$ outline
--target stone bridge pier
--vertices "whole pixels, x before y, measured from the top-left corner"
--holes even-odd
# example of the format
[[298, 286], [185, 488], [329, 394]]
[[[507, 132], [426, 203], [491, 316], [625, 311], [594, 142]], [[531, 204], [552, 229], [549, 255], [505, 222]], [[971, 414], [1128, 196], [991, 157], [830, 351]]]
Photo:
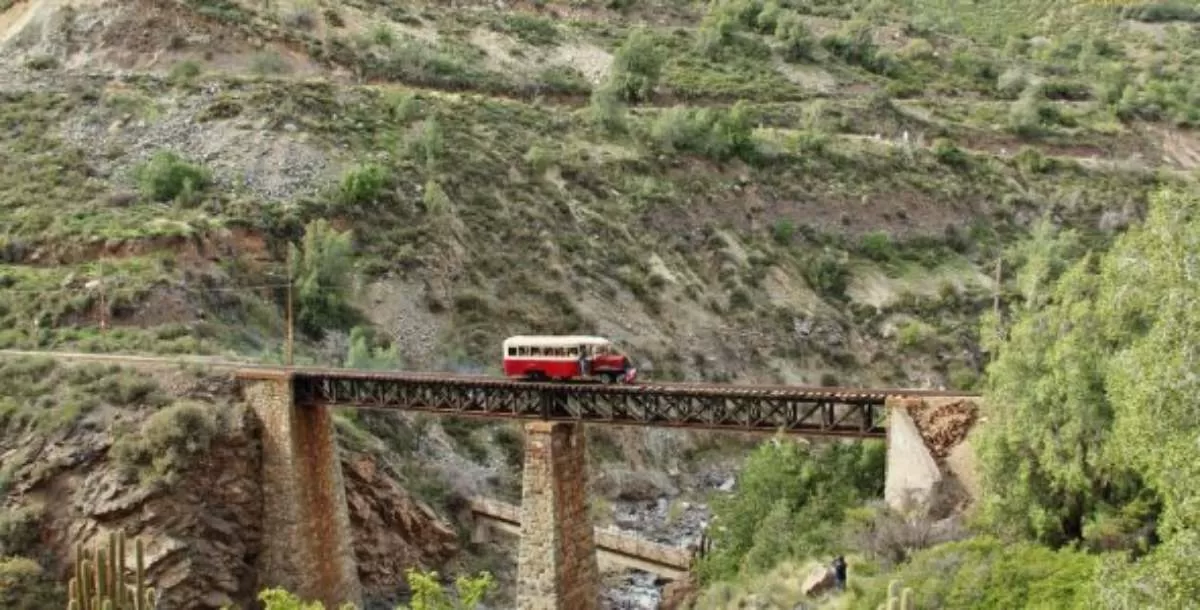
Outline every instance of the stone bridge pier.
[[352, 534], [331, 409], [320, 407], [297, 407], [294, 403], [291, 375], [285, 371], [255, 371], [241, 373], [244, 396], [262, 423], [263, 547], [257, 561], [258, 588], [282, 587], [306, 600], [319, 600], [330, 610], [348, 602], [361, 606], [362, 592], [352, 546]]
[[595, 610], [599, 603], [599, 569], [587, 495], [586, 450], [583, 426], [578, 424], [539, 422], [525, 424], [526, 436], [521, 514], [522, 532], [518, 554], [518, 582], [517, 607], [523, 610]]

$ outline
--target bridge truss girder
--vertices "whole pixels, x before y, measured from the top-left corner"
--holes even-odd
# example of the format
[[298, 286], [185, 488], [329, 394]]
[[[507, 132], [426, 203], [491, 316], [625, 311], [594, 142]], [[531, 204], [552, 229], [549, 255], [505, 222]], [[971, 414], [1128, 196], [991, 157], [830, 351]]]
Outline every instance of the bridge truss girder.
[[841, 394], [834, 391], [746, 388], [736, 386], [626, 385], [531, 383], [492, 379], [445, 378], [338, 372], [334, 374], [297, 372], [292, 379], [295, 403], [301, 405], [435, 412], [445, 414], [535, 420], [731, 430], [861, 438], [884, 437], [885, 394]]

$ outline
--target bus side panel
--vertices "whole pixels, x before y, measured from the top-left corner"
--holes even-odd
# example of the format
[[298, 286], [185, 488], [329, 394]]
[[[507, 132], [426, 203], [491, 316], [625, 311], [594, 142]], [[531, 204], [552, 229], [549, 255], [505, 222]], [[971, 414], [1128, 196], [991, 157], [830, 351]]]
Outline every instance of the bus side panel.
[[580, 373], [578, 360], [547, 360], [532, 358], [505, 358], [504, 363], [504, 372], [507, 377], [524, 377], [531, 371], [538, 371], [554, 379], [566, 379], [578, 377]]
[[503, 371], [506, 376], [511, 377], [519, 377], [524, 376], [525, 366], [524, 361], [513, 358], [505, 358], [503, 362]]

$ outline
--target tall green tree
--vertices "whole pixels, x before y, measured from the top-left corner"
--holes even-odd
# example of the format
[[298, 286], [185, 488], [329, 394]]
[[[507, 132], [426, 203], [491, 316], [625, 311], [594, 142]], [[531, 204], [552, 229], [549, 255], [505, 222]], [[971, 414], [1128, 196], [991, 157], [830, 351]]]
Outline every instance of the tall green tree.
[[1171, 191], [1155, 196], [1145, 223], [1121, 237], [1104, 263], [1102, 279], [1104, 288], [1099, 306], [1106, 321], [1106, 339], [1116, 348], [1107, 368], [1107, 390], [1116, 408], [1115, 456], [1138, 470], [1164, 499], [1163, 534], [1182, 529], [1200, 529], [1200, 395], [1200, 194]]
[[1050, 544], [1062, 544], [1082, 536], [1085, 523], [1102, 502], [1120, 499], [1106, 496], [1105, 483], [1123, 477], [1104, 451], [1113, 423], [1113, 410], [1103, 388], [1106, 355], [1095, 305], [1097, 297], [1096, 257], [1088, 255], [1064, 274], [1041, 308], [1029, 303], [1013, 323], [1007, 341], [992, 348], [994, 358], [987, 370], [986, 404], [993, 405], [978, 443], [985, 497], [984, 513], [994, 526], [1013, 534], [1028, 534]]
[[744, 465], [735, 493], [713, 501], [712, 552], [703, 559], [699, 567], [700, 577], [709, 582], [765, 572], [780, 561], [831, 551], [846, 509], [882, 495], [886, 456], [884, 446], [877, 442], [839, 443], [816, 449], [787, 439], [776, 439], [757, 448]]
[[1135, 563], [1109, 562], [1099, 581], [1106, 607], [1160, 609], [1194, 607], [1200, 603], [1200, 464], [1200, 328], [1200, 192], [1165, 191], [1154, 197], [1145, 223], [1122, 236], [1104, 263], [1102, 274], [1103, 293], [1098, 306], [1106, 318], [1106, 338], [1115, 348], [1107, 370], [1107, 389], [1116, 409], [1112, 455], [1136, 469], [1163, 502], [1163, 511], [1156, 530], [1165, 542]]
[[319, 339], [329, 329], [346, 327], [354, 322], [357, 316], [349, 303], [354, 285], [353, 248], [350, 231], [338, 232], [325, 219], [319, 219], [307, 224], [301, 248], [289, 244], [296, 303], [296, 324], [299, 329]]
[[1069, 267], [1050, 290], [1044, 290], [1057, 262], [1050, 260], [1062, 252], [1051, 235], [1043, 233], [1027, 251], [1034, 257], [1022, 284], [1025, 303], [1018, 308], [1007, 339], [994, 344], [987, 389], [988, 423], [982, 430], [978, 453], [984, 488], [984, 517], [1009, 533], [1031, 535], [1055, 545], [1084, 540], [1099, 548], [1126, 548], [1129, 554], [1107, 558], [1097, 584], [1103, 606], [1114, 608], [1186, 608], [1200, 600], [1197, 555], [1200, 551], [1200, 411], [1200, 285], [1200, 192], [1163, 191], [1152, 197], [1146, 222], [1127, 231], [1104, 256], [1087, 255]]

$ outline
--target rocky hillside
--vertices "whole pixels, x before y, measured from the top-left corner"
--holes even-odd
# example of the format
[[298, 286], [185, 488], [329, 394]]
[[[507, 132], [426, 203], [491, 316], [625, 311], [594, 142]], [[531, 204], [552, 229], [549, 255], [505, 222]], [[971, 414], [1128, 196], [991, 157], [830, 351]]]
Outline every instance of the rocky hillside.
[[[227, 378], [184, 370], [139, 371], [108, 365], [65, 366], [49, 360], [19, 360], [0, 363], [5, 385], [0, 391], [0, 453], [4, 501], [0, 508], [0, 556], [23, 556], [39, 561], [46, 573], [42, 584], [62, 607], [71, 551], [78, 542], [89, 543], [107, 531], [121, 530], [146, 542], [148, 580], [161, 592], [165, 608], [219, 608], [231, 602], [248, 608], [260, 588], [254, 568], [262, 535], [261, 453], [255, 421]], [[401, 473], [401, 447], [386, 452], [343, 442], [343, 466], [361, 578], [370, 596], [387, 598], [396, 594], [407, 567], [442, 569], [459, 556], [459, 541], [455, 527], [405, 490], [422, 474], [411, 469]]]
[[[494, 368], [496, 342], [510, 332], [587, 331], [618, 338], [658, 377], [968, 386], [980, 366], [973, 318], [993, 298], [996, 261], [1003, 246], [1043, 214], [1102, 236], [1136, 216], [1153, 184], [1178, 180], [1196, 163], [1197, 139], [1187, 126], [1196, 118], [1190, 25], [1163, 16], [1055, 2], [1042, 23], [1009, 8], [959, 15], [920, 0], [889, 8], [818, 2], [666, 2], [410, 3], [202, 0], [110, 2], [6, 1], [0, 23], [2, 52], [3, 208], [0, 345], [176, 352], [232, 351], [267, 356], [281, 352], [285, 247], [319, 217], [350, 233], [356, 311], [300, 311], [304, 358], [338, 363], [351, 325], [366, 323], [399, 347], [405, 365], [424, 368]], [[1009, 30], [981, 31], [984, 15], [1008, 20]]]

